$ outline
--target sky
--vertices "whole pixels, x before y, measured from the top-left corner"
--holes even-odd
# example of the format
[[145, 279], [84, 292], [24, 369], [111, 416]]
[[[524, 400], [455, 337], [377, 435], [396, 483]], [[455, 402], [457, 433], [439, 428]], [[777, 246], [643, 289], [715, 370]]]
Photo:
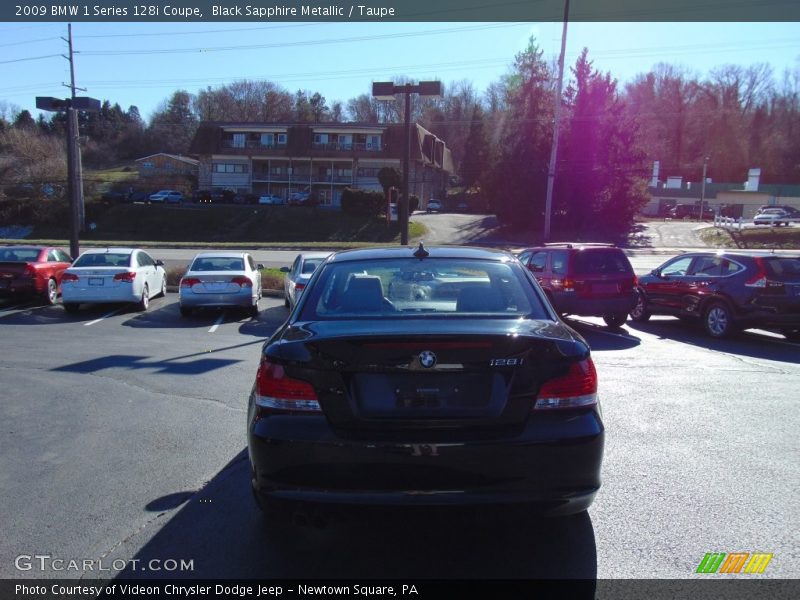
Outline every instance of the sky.
[[[120, 104], [124, 110], [134, 104], [147, 120], [174, 91], [180, 88], [193, 93], [240, 79], [269, 80], [292, 92], [303, 90], [322, 93], [329, 105], [371, 92], [371, 83], [403, 76], [416, 80], [438, 79], [447, 84], [468, 79], [479, 94], [509, 71], [516, 54], [525, 48], [532, 35], [548, 60], [557, 57], [561, 44], [562, 23], [249, 23], [245, 22], [151, 23], [106, 23], [73, 23], [76, 85], [87, 89], [77, 93]], [[702, 77], [715, 67], [728, 64], [746, 66], [764, 62], [772, 66], [778, 82], [786, 70], [800, 71], [800, 23], [572, 23], [568, 25], [566, 64], [571, 65], [585, 46], [596, 69], [609, 73], [623, 85], [661, 61], [681, 67]], [[68, 97], [69, 64], [66, 58], [67, 23], [0, 23], [0, 116], [26, 108], [36, 115], [35, 96]]]

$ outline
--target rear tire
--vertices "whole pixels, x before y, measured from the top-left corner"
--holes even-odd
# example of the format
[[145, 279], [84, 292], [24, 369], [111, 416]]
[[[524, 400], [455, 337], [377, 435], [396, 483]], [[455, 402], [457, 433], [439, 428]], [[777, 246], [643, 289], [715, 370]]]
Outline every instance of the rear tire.
[[248, 309], [248, 314], [253, 318], [258, 318], [260, 312], [259, 307], [257, 301], [256, 304], [255, 304]]
[[167, 280], [165, 275], [162, 281], [162, 283], [161, 290], [159, 295], [162, 297], [166, 297], [167, 293]]
[[627, 319], [627, 313], [607, 313], [609, 314], [603, 315], [603, 319], [608, 327], [614, 329], [618, 329], [622, 327], [625, 323]]
[[712, 302], [705, 310], [703, 314], [703, 326], [707, 334], [714, 338], [721, 339], [730, 335], [735, 329], [732, 312], [728, 306], [721, 302]]
[[287, 309], [291, 308], [290, 307], [290, 303], [288, 297], [285, 297], [284, 304]]
[[635, 322], [645, 322], [650, 319], [651, 315], [647, 308], [647, 302], [644, 295], [641, 291], [637, 293], [637, 298], [636, 303], [629, 313], [631, 318]]
[[143, 289], [142, 296], [140, 300], [136, 305], [137, 310], [143, 312], [147, 310], [149, 306], [149, 289], [146, 283]]
[[49, 279], [47, 283], [47, 288], [44, 296], [44, 300], [47, 305], [55, 305], [58, 295], [57, 283], [56, 283], [55, 279]]
[[69, 313], [77, 313], [79, 309], [79, 304], [75, 303], [64, 303], [63, 307], [64, 307], [65, 311]]

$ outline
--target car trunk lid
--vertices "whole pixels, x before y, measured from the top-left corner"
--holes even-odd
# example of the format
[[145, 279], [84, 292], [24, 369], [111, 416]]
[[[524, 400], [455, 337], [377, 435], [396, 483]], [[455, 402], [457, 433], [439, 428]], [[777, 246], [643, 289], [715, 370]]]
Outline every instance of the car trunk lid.
[[[541, 382], [564, 373], [569, 364], [588, 354], [586, 346], [575, 338], [548, 337], [546, 332], [555, 332], [551, 322], [529, 320], [526, 327], [515, 327], [521, 320], [465, 321], [453, 318], [453, 324], [422, 320], [416, 328], [404, 319], [388, 327], [382, 321], [380, 334], [375, 333], [377, 323], [362, 322], [312, 324], [317, 334], [304, 341], [272, 345], [266, 352], [276, 359], [283, 354], [287, 375], [311, 382], [317, 391], [319, 405], [335, 428], [360, 430], [488, 428], [521, 425], [528, 418]], [[334, 335], [337, 328], [343, 335]]]

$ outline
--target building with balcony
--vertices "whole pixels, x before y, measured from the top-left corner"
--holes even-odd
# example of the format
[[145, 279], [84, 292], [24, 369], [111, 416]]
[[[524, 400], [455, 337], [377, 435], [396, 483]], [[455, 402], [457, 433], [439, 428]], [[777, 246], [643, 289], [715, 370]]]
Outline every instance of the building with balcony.
[[[400, 124], [320, 123], [300, 123], [284, 124], [203, 122], [199, 127], [189, 152], [200, 160], [198, 183], [199, 189], [216, 190], [231, 190], [241, 194], [276, 195], [288, 200], [294, 192], [310, 192], [321, 206], [340, 206], [342, 192], [346, 187], [382, 191], [377, 174], [383, 167], [392, 167], [401, 172], [404, 147], [404, 127]], [[410, 182], [411, 194], [419, 197], [422, 202], [443, 195], [454, 169], [451, 154], [445, 142], [418, 125], [413, 123], [411, 134], [411, 155]]]

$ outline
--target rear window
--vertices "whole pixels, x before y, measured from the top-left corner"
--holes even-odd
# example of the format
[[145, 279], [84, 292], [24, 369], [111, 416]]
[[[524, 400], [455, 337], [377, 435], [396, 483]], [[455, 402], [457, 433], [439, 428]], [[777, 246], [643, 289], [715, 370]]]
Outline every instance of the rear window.
[[316, 269], [325, 259], [323, 258], [317, 258], [315, 259], [306, 259], [303, 264], [302, 270], [302, 274], [312, 274]]
[[326, 265], [311, 289], [301, 315], [302, 320], [326, 320], [359, 318], [462, 317], [473, 315], [514, 318], [549, 318], [520, 263], [456, 259], [428, 259], [424, 260], [387, 259], [381, 260], [335, 263]]
[[632, 274], [633, 270], [627, 258], [621, 251], [595, 250], [582, 250], [574, 254], [573, 261], [573, 271], [575, 275], [625, 274]]
[[33, 262], [37, 261], [41, 250], [35, 249], [29, 249], [19, 248], [14, 250], [6, 249], [0, 250], [0, 262]]
[[785, 258], [780, 257], [762, 259], [769, 277], [784, 281], [800, 281], [800, 258], [789, 257]]
[[73, 265], [75, 267], [125, 267], [130, 266], [131, 257], [131, 253], [92, 253], [80, 256]]
[[244, 271], [244, 263], [242, 258], [234, 258], [216, 257], [214, 258], [196, 258], [190, 269], [192, 271]]

